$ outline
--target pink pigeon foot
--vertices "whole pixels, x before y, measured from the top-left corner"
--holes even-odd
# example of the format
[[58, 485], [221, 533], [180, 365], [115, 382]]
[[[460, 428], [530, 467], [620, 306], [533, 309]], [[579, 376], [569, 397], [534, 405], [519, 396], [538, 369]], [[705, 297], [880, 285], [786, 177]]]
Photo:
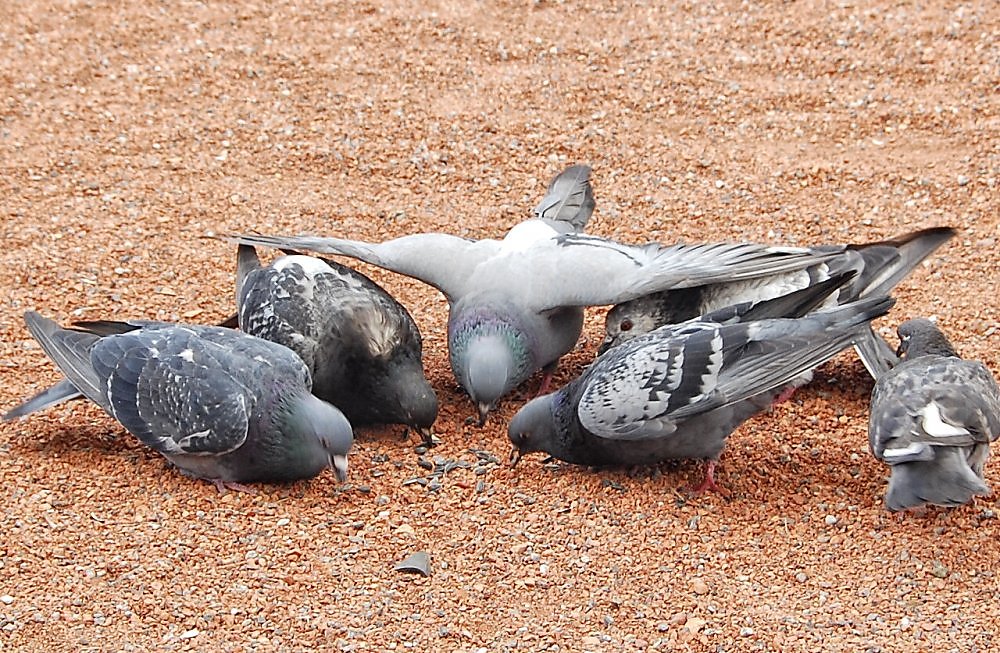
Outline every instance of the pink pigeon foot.
[[240, 483], [223, 481], [219, 479], [212, 479], [212, 482], [215, 486], [219, 494], [225, 494], [226, 490], [230, 490], [254, 495], [258, 493], [254, 488]]
[[797, 389], [795, 386], [791, 386], [781, 391], [773, 401], [771, 405], [776, 405], [789, 400], [793, 396]]
[[701, 495], [710, 490], [717, 492], [724, 497], [729, 496], [729, 492], [716, 484], [714, 477], [714, 472], [718, 462], [710, 459], [707, 463], [705, 477], [701, 484], [695, 487], [691, 487], [686, 490], [690, 493], [695, 496]]
[[552, 380], [554, 376], [557, 366], [557, 361], [543, 368], [543, 375], [536, 397], [544, 395], [549, 393]]

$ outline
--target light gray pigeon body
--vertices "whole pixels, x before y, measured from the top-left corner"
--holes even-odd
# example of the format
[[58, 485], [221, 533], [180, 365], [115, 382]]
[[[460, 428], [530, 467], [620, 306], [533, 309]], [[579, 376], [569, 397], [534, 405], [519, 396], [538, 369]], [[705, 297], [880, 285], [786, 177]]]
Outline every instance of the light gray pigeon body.
[[714, 468], [728, 436], [745, 420], [768, 407], [784, 386], [845, 348], [876, 317], [885, 313], [894, 301], [888, 298], [870, 299], [796, 318], [768, 318], [769, 314], [786, 315], [809, 311], [816, 303], [786, 302], [789, 298], [819, 293], [820, 301], [832, 289], [828, 283], [777, 299], [731, 307], [679, 325], [668, 325], [622, 344], [599, 357], [582, 375], [557, 392], [533, 399], [514, 416], [507, 430], [518, 460], [522, 454], [538, 450], [570, 463], [594, 466], [627, 466], [652, 464], [667, 459], [708, 459], [706, 479], [696, 490], [715, 489]]
[[424, 373], [422, 362], [422, 339], [414, 320], [404, 307], [371, 279], [356, 271], [335, 262], [309, 256], [290, 255], [277, 259], [269, 266], [262, 266], [253, 247], [241, 245], [238, 252], [237, 301], [239, 326], [244, 332], [284, 345], [299, 354], [312, 374], [314, 394], [340, 408], [353, 425], [380, 423], [402, 423], [420, 432], [427, 443], [431, 442], [431, 427], [438, 414], [438, 400]]
[[[782, 272], [747, 280], [702, 283], [679, 289], [669, 289], [644, 296], [613, 306], [606, 318], [606, 336], [599, 354], [618, 344], [667, 324], [676, 324], [734, 303], [761, 301], [782, 295], [825, 280], [845, 271], [855, 271], [856, 279], [830, 298], [824, 306], [828, 308], [864, 298], [888, 295], [895, 286], [924, 259], [955, 234], [953, 228], [941, 227], [916, 231], [894, 239], [858, 245], [821, 246], [810, 249], [816, 253], [833, 254], [830, 258], [798, 270]], [[891, 350], [880, 337], [871, 334], [857, 343], [862, 360], [873, 375], [886, 356], [891, 364]]]
[[243, 235], [230, 237], [238, 243], [349, 256], [415, 278], [441, 290], [449, 302], [448, 341], [451, 366], [457, 380], [477, 405], [481, 422], [499, 399], [541, 368], [551, 372], [559, 358], [573, 347], [581, 332], [584, 306], [613, 304], [668, 288], [737, 281], [805, 268], [830, 256], [803, 249], [722, 243], [665, 247], [657, 245], [631, 246], [562, 229], [549, 218], [535, 219], [516, 224], [502, 240], [487, 239], [474, 241], [439, 233], [415, 234], [377, 244], [338, 238]]
[[990, 445], [1000, 434], [1000, 390], [994, 377], [981, 362], [961, 359], [945, 335], [928, 319], [913, 319], [899, 325], [901, 363], [878, 377], [872, 395], [869, 428], [869, 444], [874, 457], [891, 465], [891, 474], [884, 502], [889, 510], [898, 511], [923, 505], [956, 506], [969, 502], [975, 495], [989, 494], [983, 472]]
[[339, 410], [311, 394], [309, 370], [292, 351], [280, 345], [220, 327], [150, 324], [129, 330], [130, 325], [122, 325], [119, 333], [106, 336], [60, 328], [55, 322], [29, 311], [24, 318], [30, 332], [77, 390], [105, 410], [137, 438], [166, 457], [185, 474], [237, 488], [241, 483], [291, 481], [313, 477], [330, 466], [342, 482], [347, 474], [347, 455], [353, 440], [351, 426]]

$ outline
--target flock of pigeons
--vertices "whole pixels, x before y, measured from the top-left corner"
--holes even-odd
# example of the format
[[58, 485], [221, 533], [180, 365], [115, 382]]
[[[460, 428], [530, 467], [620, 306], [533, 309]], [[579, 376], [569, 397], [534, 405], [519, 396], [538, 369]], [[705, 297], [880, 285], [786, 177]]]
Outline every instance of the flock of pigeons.
[[[346, 480], [354, 424], [401, 423], [418, 431], [430, 446], [439, 403], [423, 372], [421, 335], [406, 309], [368, 277], [334, 261], [297, 254], [301, 251], [348, 256], [422, 281], [440, 290], [449, 301], [448, 346], [453, 375], [475, 404], [481, 426], [499, 401], [540, 369], [544, 373], [540, 392], [508, 424], [514, 465], [524, 453], [538, 451], [572, 463], [595, 466], [652, 464], [667, 459], [707, 459], [706, 479], [695, 491], [715, 488], [714, 469], [727, 437], [743, 422], [807, 383], [814, 368], [853, 344], [874, 379], [869, 432], [871, 453], [892, 467], [885, 505], [893, 511], [929, 504], [955, 507], [989, 491], [982, 476], [990, 442], [1000, 436], [1000, 388], [984, 364], [962, 360], [940, 330], [926, 318], [899, 325], [900, 346], [895, 352], [869, 325], [893, 306], [892, 287], [954, 233], [949, 227], [929, 228], [883, 242], [805, 248], [742, 244], [628, 245], [583, 233], [595, 206], [588, 166], [574, 165], [553, 179], [533, 218], [517, 224], [501, 239], [470, 240], [440, 233], [415, 234], [377, 244], [337, 238], [244, 235], [226, 237], [238, 243], [236, 316], [219, 327], [148, 321], [91, 321], [64, 328], [32, 311], [25, 314], [27, 328], [66, 378], [6, 413], [6, 421], [79, 396], [90, 399], [184, 473], [238, 490], [253, 482], [278, 482], [310, 478], [329, 468]], [[611, 305], [600, 355], [574, 381], [554, 392], [547, 392], [558, 360], [574, 347], [582, 331], [584, 306]], [[254, 246], [278, 247], [287, 255], [261, 266]]]

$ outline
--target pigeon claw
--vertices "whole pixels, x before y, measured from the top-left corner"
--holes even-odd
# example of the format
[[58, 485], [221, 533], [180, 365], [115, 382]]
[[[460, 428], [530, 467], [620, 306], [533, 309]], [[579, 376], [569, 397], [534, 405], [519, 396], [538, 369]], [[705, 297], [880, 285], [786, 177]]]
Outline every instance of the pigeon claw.
[[258, 492], [252, 487], [236, 482], [224, 481], [220, 479], [211, 479], [211, 481], [215, 486], [219, 494], [225, 494], [227, 490], [254, 495]]
[[726, 498], [730, 495], [729, 491], [717, 485], [714, 476], [714, 472], [718, 462], [710, 459], [707, 463], [705, 477], [703, 481], [697, 486], [687, 488], [687, 492], [693, 496], [699, 496], [711, 490], [716, 492]]
[[516, 446], [512, 448], [509, 459], [511, 469], [513, 469], [517, 466], [520, 461], [522, 457], [522, 453], [520, 448]]
[[435, 445], [433, 433], [432, 433], [430, 428], [426, 427], [422, 427], [418, 429], [419, 434], [420, 433], [423, 445], [429, 447], [434, 447]]
[[485, 426], [488, 416], [493, 406], [485, 402], [477, 402], [478, 418], [477, 426], [481, 427]]

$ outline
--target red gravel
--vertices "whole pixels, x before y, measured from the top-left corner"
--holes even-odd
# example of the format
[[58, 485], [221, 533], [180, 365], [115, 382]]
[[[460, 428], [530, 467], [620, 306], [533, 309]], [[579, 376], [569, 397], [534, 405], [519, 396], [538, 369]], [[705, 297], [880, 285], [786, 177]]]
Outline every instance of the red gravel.
[[[24, 0], [0, 5], [0, 302], [0, 411], [58, 377], [20, 322], [31, 307], [56, 318], [142, 317], [212, 322], [232, 311], [235, 253], [204, 234], [244, 230], [327, 233], [374, 239], [427, 230], [495, 237], [528, 215], [550, 177], [572, 161], [593, 164], [598, 206], [590, 231], [630, 242], [722, 239], [801, 244], [875, 240], [929, 225], [952, 224], [960, 235], [902, 284], [886, 329], [908, 316], [935, 314], [966, 355], [998, 370], [998, 230], [1000, 6], [993, 2], [862, 3], [422, 2], [116, 3]], [[473, 448], [507, 459], [506, 422], [538, 381], [532, 380], [481, 429], [463, 423], [474, 411], [447, 369], [444, 298], [420, 283], [364, 267], [410, 308], [426, 336], [426, 367], [444, 407], [436, 431], [444, 443], [425, 456], [469, 463], [438, 477], [425, 470], [394, 428], [359, 432], [349, 485], [338, 486], [331, 475], [250, 495], [218, 495], [212, 485], [184, 478], [94, 407], [74, 403], [1, 428], [0, 650], [283, 650], [882, 650], [986, 651], [1000, 622], [996, 499], [897, 519], [880, 505], [887, 472], [866, 451], [868, 382], [853, 356], [840, 357], [794, 398], [736, 431], [722, 459], [718, 478], [733, 494], [688, 500], [676, 490], [702, 473], [700, 463], [668, 465], [635, 476], [526, 459], [516, 470], [480, 461]], [[557, 381], [566, 382], [591, 358], [602, 335], [603, 310], [593, 310], [580, 349], [564, 361]], [[431, 553], [432, 577], [394, 572], [393, 565], [416, 549]], [[998, 467], [987, 465], [987, 481], [1000, 487]]]

